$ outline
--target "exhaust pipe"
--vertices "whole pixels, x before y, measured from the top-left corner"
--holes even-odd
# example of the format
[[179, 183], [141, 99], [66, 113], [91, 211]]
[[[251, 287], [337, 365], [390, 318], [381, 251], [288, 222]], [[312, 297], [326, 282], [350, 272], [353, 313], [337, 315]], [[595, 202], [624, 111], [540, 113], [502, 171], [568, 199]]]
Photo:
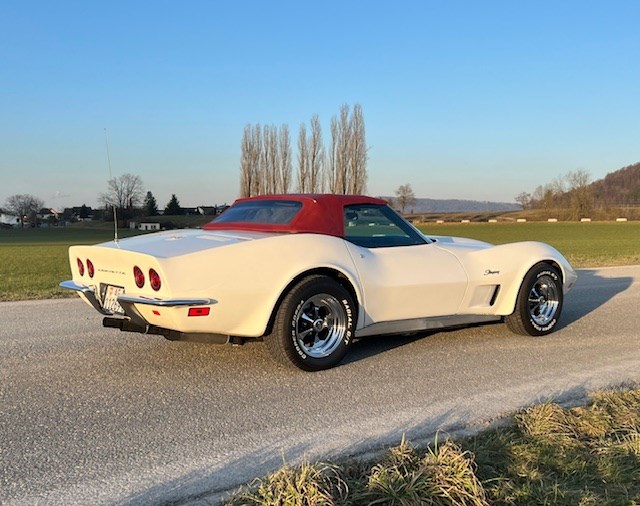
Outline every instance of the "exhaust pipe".
[[125, 318], [103, 317], [103, 327], [108, 328], [116, 328], [124, 332], [129, 332], [154, 335], [160, 335], [171, 341], [176, 341], [193, 342], [211, 344], [226, 344], [232, 341], [230, 336], [221, 334], [205, 333], [185, 333], [152, 325], [140, 325], [132, 322], [131, 320]]

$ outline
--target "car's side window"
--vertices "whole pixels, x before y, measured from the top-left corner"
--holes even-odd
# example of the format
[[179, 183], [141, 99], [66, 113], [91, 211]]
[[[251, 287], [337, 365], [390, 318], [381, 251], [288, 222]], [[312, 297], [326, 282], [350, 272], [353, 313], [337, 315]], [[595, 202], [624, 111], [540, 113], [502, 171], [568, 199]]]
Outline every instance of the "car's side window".
[[428, 242], [402, 218], [387, 206], [381, 205], [358, 204], [344, 207], [344, 227], [345, 239], [357, 245], [369, 248], [404, 246], [423, 244]]

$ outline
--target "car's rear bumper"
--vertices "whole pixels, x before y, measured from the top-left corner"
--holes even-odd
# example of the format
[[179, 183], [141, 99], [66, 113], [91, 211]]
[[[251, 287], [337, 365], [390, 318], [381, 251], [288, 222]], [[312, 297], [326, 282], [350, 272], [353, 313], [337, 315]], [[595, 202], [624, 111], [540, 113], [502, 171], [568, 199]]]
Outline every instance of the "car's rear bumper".
[[[214, 304], [214, 300], [206, 298], [192, 298], [156, 299], [139, 296], [133, 296], [122, 294], [116, 297], [126, 316], [139, 325], [143, 325], [149, 323], [136, 308], [137, 305], [171, 308], [185, 306], [204, 306]], [[96, 289], [94, 286], [78, 284], [71, 280], [59, 283], [60, 287], [78, 292], [86, 301], [100, 313], [106, 315], [113, 315], [114, 313], [104, 309], [96, 294]]]
[[[180, 340], [213, 343], [227, 343], [231, 338], [225, 334], [212, 333], [201, 329], [193, 331], [176, 330], [181, 325], [171, 325], [176, 322], [172, 318], [176, 312], [182, 312], [181, 308], [189, 307], [208, 306], [216, 303], [216, 301], [208, 298], [191, 298], [157, 299], [121, 294], [116, 298], [125, 313], [113, 313], [103, 307], [97, 295], [95, 286], [78, 284], [70, 280], [59, 283], [61, 287], [78, 292], [80, 296], [100, 313], [104, 315], [103, 326], [111, 328], [117, 328], [123, 331], [150, 334], [161, 335], [170, 340]], [[156, 317], [160, 318], [161, 313], [170, 325], [159, 325], [152, 320]]]

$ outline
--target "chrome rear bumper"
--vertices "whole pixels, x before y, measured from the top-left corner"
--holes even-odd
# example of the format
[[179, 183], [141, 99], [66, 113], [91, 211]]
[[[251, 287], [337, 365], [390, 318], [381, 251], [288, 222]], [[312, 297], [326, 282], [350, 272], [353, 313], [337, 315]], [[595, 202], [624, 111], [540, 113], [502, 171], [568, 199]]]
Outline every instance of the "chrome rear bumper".
[[[193, 306], [198, 306], [214, 304], [217, 301], [207, 298], [189, 299], [185, 298], [173, 299], [155, 299], [137, 296], [131, 296], [123, 294], [116, 297], [124, 311], [126, 316], [139, 325], [148, 325], [148, 323], [135, 308], [135, 304], [164, 307]], [[59, 283], [60, 287], [78, 292], [100, 313], [104, 315], [113, 315], [113, 313], [104, 309], [96, 294], [94, 286], [81, 285], [70, 280]]]

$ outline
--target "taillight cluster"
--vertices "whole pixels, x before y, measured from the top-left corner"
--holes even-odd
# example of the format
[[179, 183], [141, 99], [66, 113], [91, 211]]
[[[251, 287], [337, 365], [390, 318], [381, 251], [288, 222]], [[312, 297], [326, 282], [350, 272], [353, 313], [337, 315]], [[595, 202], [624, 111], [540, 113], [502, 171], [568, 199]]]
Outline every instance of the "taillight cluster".
[[[81, 277], [85, 275], [85, 271], [91, 279], [94, 277], [95, 271], [94, 265], [90, 259], [83, 260], [77, 257], [77, 265], [78, 271]], [[155, 269], [151, 268], [148, 272], [149, 281], [151, 288], [155, 291], [159, 291], [161, 287], [162, 283], [160, 276]], [[137, 266], [134, 266], [133, 271], [134, 280], [136, 285], [140, 289], [144, 287], [146, 280], [145, 275], [141, 268]]]
[[[95, 272], [94, 266], [90, 259], [86, 259], [86, 271], [89, 277], [93, 279]], [[77, 258], [77, 265], [80, 276], [84, 276], [85, 272], [85, 263], [79, 258]]]
[[[161, 286], [161, 279], [158, 273], [152, 267], [148, 273], [150, 285], [153, 290], [156, 291], [160, 290]], [[145, 276], [143, 270], [137, 266], [134, 266], [133, 271], [134, 279], [135, 283], [138, 288], [143, 288], [145, 284]]]

